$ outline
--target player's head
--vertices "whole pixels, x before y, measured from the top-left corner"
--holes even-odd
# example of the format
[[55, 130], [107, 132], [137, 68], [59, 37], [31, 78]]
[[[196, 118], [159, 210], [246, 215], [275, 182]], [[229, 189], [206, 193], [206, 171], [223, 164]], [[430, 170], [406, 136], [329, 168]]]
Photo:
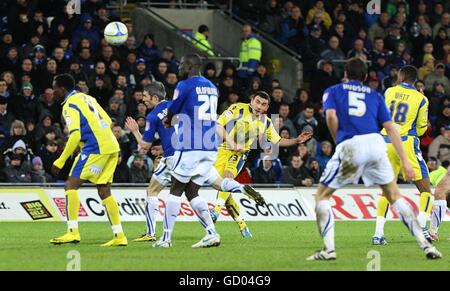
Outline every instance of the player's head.
[[202, 62], [200, 56], [196, 54], [189, 54], [184, 56], [183, 56], [180, 62], [179, 71], [179, 75], [182, 79], [186, 78], [190, 76], [200, 75], [201, 66]]
[[145, 104], [148, 108], [153, 108], [159, 103], [166, 98], [166, 91], [164, 85], [160, 82], [155, 81], [148, 85], [144, 88], [143, 100]]
[[345, 68], [345, 74], [347, 79], [351, 80], [355, 80], [360, 82], [364, 82], [366, 80], [367, 76], [368, 69], [367, 66], [361, 59], [357, 58], [352, 58], [346, 63]]
[[401, 68], [398, 73], [398, 82], [404, 82], [413, 85], [417, 81], [418, 77], [418, 71], [416, 67], [409, 65]]
[[270, 95], [263, 91], [259, 91], [254, 94], [251, 97], [250, 105], [254, 112], [256, 116], [258, 116], [264, 113], [268, 110], [270, 102]]
[[68, 74], [62, 74], [55, 76], [53, 83], [54, 95], [54, 96], [57, 101], [58, 102], [62, 102], [64, 99], [66, 94], [71, 91], [75, 89], [75, 82], [72, 76]]

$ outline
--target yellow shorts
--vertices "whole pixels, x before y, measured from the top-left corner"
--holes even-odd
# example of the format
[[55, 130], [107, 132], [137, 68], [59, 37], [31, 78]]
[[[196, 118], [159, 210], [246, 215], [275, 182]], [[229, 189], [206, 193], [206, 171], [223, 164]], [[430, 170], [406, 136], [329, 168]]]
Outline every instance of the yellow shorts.
[[214, 166], [218, 172], [220, 176], [224, 175], [225, 171], [228, 171], [232, 173], [235, 178], [242, 169], [244, 165], [247, 158], [247, 153], [237, 153], [233, 151], [225, 149], [219, 148], [217, 158]]
[[80, 153], [76, 158], [73, 165], [71, 170], [69, 176], [89, 181], [95, 184], [101, 185], [105, 184], [112, 183], [115, 170], [117, 165], [118, 159], [118, 153], [106, 154], [90, 154]]
[[[422, 156], [420, 148], [420, 141], [418, 137], [408, 136], [401, 137], [402, 141], [403, 148], [409, 161], [412, 165], [414, 169], [415, 173], [415, 181], [423, 179], [429, 178], [429, 172], [425, 161]], [[401, 170], [402, 175], [405, 176], [404, 170], [401, 165], [400, 159], [391, 142], [390, 144], [389, 138], [385, 137], [385, 141], [387, 142], [387, 149], [388, 157], [390, 161], [394, 171], [395, 177], [398, 177]]]

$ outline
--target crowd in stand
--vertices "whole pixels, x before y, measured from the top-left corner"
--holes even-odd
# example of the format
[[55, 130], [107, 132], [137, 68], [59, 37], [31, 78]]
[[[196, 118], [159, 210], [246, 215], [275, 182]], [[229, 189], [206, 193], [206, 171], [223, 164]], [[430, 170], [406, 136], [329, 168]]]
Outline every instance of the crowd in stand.
[[[232, 64], [225, 63], [220, 73], [211, 62], [204, 65], [204, 76], [216, 84], [220, 92], [218, 110], [219, 115], [235, 102], [248, 102], [251, 95], [260, 90], [268, 92], [272, 97], [268, 113], [282, 137], [294, 137], [306, 130], [312, 130], [315, 136], [308, 142], [297, 147], [276, 149], [268, 147], [252, 151], [238, 180], [247, 183], [283, 183], [306, 187], [317, 183], [327, 162], [331, 157], [335, 146], [326, 126], [321, 102], [323, 90], [342, 81], [342, 75], [334, 61], [357, 56], [371, 63], [367, 84], [381, 93], [396, 82], [396, 73], [403, 65], [414, 64], [419, 68], [420, 80], [416, 87], [424, 91], [430, 102], [429, 118], [431, 126], [421, 141], [425, 158], [429, 157], [431, 170], [450, 160], [450, 17], [448, 4], [435, 1], [391, 1], [383, 7], [381, 15], [367, 15], [365, 6], [349, 1], [237, 1], [236, 10], [241, 16], [302, 56], [305, 68], [305, 86], [296, 90], [295, 96], [287, 96], [282, 83], [271, 76], [263, 63], [252, 63], [254, 70], [247, 71], [244, 77]], [[127, 116], [135, 117], [142, 133], [145, 129], [147, 108], [142, 101], [143, 88], [151, 82], [160, 81], [167, 87], [168, 99], [172, 98], [177, 82], [178, 59], [171, 47], [160, 48], [153, 34], [146, 35], [141, 43], [136, 43], [131, 19], [118, 19], [105, 5], [107, 1], [95, 0], [83, 0], [81, 15], [68, 13], [64, 1], [9, 0], [0, 2], [0, 181], [13, 183], [62, 181], [66, 178], [71, 166], [70, 161], [56, 178], [50, 171], [51, 166], [63, 149], [68, 133], [61, 116], [62, 105], [55, 102], [52, 87], [53, 76], [60, 73], [70, 73], [76, 81], [78, 90], [96, 98], [113, 120], [112, 130], [120, 145], [120, 158], [114, 179], [116, 183], [147, 183], [164, 150], [157, 140], [148, 152], [138, 148], [136, 141], [124, 125]], [[127, 25], [129, 36], [126, 44], [116, 47], [107, 44], [101, 33], [108, 22], [119, 20]], [[243, 29], [244, 37], [254, 34]]]

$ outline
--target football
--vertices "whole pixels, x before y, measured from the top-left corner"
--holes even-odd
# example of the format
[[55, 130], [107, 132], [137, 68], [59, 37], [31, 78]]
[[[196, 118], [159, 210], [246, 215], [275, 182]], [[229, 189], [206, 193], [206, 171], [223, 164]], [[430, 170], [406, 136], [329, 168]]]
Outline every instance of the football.
[[112, 45], [119, 45], [124, 43], [127, 39], [128, 35], [128, 31], [126, 25], [121, 22], [110, 22], [105, 28], [104, 32], [104, 36], [107, 42]]

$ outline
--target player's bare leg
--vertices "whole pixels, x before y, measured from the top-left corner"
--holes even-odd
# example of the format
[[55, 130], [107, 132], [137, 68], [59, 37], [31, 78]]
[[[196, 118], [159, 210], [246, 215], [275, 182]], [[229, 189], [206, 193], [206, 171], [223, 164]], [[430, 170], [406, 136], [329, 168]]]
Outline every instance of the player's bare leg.
[[146, 232], [138, 238], [133, 241], [137, 242], [156, 241], [155, 232], [156, 234], [156, 216], [159, 210], [158, 202], [159, 203], [158, 197], [159, 193], [163, 190], [165, 186], [160, 183], [153, 175], [146, 191], [147, 193], [147, 201], [145, 210], [146, 224]]
[[438, 231], [439, 227], [443, 221], [445, 216], [450, 198], [450, 168], [449, 166], [447, 173], [444, 178], [440, 181], [436, 187], [434, 196], [435, 198], [433, 205], [432, 213], [431, 218], [430, 235], [436, 240], [438, 240]]
[[51, 243], [55, 244], [78, 243], [80, 242], [80, 235], [78, 227], [78, 214], [80, 206], [80, 201], [78, 191], [79, 188], [85, 181], [75, 177], [69, 177], [65, 184], [66, 211], [66, 213], [68, 228], [67, 232], [63, 235], [59, 237], [50, 240]]
[[441, 253], [427, 241], [423, 233], [417, 218], [411, 208], [407, 204], [406, 200], [402, 198], [400, 192], [396, 183], [393, 181], [386, 185], [380, 185], [380, 186], [389, 202], [394, 208], [398, 213], [403, 222], [410, 232], [415, 238], [420, 247], [424, 252], [428, 259], [438, 259], [442, 257]]
[[316, 194], [316, 205], [315, 210], [317, 223], [319, 232], [323, 238], [324, 246], [322, 250], [307, 258], [308, 261], [327, 260], [335, 260], [336, 258], [334, 235], [334, 215], [331, 206], [330, 199], [332, 195], [336, 189], [330, 188], [322, 184], [320, 184]]

